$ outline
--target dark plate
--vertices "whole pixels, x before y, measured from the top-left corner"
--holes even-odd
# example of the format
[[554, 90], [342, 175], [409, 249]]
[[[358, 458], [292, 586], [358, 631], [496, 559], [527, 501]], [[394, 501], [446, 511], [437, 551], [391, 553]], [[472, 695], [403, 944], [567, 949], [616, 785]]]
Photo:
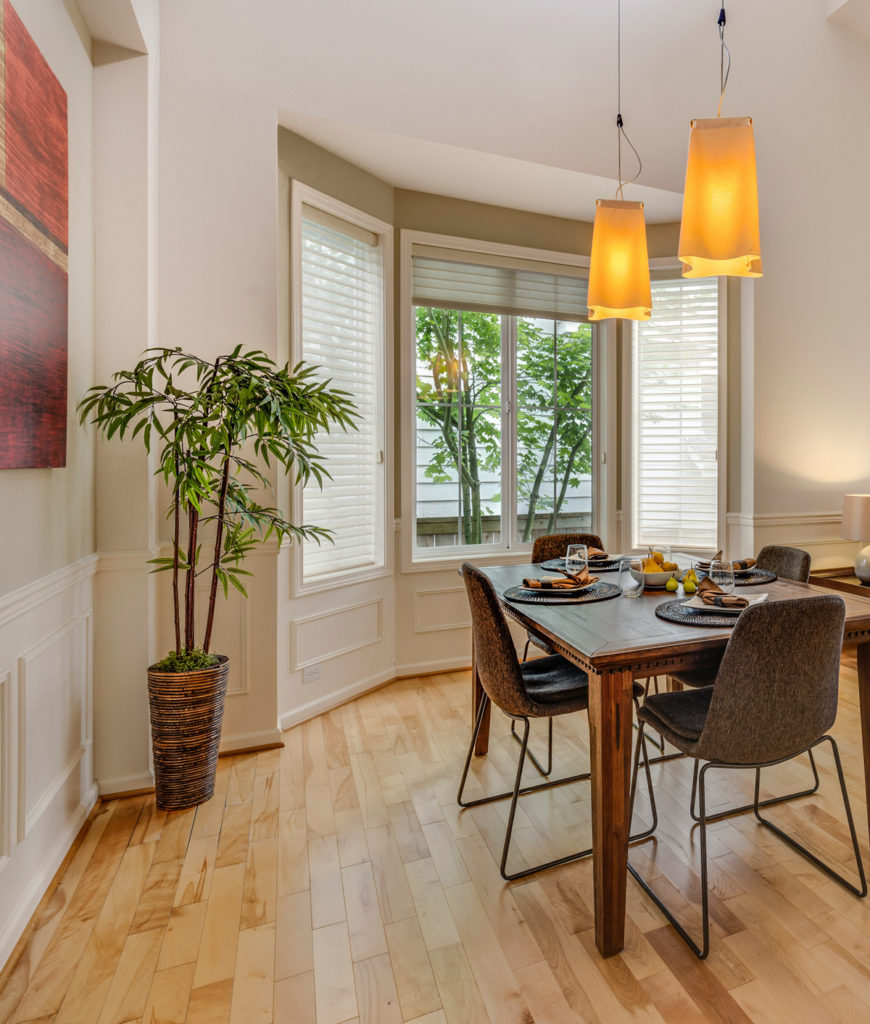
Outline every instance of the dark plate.
[[519, 586], [510, 588], [504, 592], [504, 599], [522, 603], [547, 604], [577, 604], [605, 600], [616, 597], [620, 594], [619, 587], [614, 584], [603, 582], [598, 582], [575, 592], [533, 590]]
[[[589, 569], [590, 573], [614, 571], [618, 570], [620, 559], [608, 559], [606, 560], [589, 562]], [[540, 564], [542, 568], [550, 570], [562, 570], [566, 569], [566, 559], [562, 558], [548, 560]]]

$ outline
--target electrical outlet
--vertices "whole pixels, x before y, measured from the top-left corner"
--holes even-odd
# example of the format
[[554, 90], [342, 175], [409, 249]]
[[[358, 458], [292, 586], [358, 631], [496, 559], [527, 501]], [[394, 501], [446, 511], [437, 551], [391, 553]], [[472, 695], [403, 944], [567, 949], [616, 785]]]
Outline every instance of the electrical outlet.
[[311, 683], [321, 678], [322, 674], [322, 664], [307, 665], [303, 671], [303, 683]]

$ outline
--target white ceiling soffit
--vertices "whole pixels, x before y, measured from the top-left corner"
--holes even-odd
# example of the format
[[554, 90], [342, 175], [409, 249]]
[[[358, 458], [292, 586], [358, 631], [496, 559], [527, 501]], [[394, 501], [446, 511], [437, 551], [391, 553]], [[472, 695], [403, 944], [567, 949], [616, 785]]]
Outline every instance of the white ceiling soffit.
[[147, 48], [132, 0], [76, 0], [89, 32], [93, 40], [137, 53], [147, 53]]
[[[596, 198], [613, 198], [616, 182], [607, 178], [490, 153], [290, 112], [280, 112], [279, 119], [281, 125], [376, 176], [395, 187], [450, 196], [456, 198], [542, 214], [588, 221], [593, 220]], [[632, 184], [626, 188], [625, 199], [644, 202], [647, 223], [671, 222], [680, 219], [682, 198], [680, 193]]]
[[828, 19], [833, 23], [839, 25], [861, 37], [866, 42], [870, 42], [870, 0], [826, 0], [826, 11]]

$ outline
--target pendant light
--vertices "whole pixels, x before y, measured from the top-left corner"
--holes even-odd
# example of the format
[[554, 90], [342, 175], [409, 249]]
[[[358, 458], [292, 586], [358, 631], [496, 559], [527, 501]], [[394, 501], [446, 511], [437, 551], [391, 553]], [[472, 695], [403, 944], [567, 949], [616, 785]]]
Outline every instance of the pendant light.
[[720, 66], [720, 100], [716, 118], [692, 120], [691, 125], [678, 256], [683, 264], [683, 277], [691, 278], [718, 276], [762, 277], [755, 150], [751, 117], [721, 118], [721, 109], [730, 71], [731, 56], [724, 40], [726, 18], [723, 4], [717, 20], [721, 47]]
[[[646, 231], [642, 202], [624, 201], [622, 187], [637, 180], [641, 173], [642, 165], [639, 155], [625, 132], [621, 109], [621, 0], [617, 0], [618, 25], [617, 29], [618, 86], [617, 95], [618, 184], [615, 200], [597, 200], [594, 221], [587, 304], [589, 321], [598, 321], [611, 318], [649, 321], [651, 314], [651, 293]], [[622, 180], [622, 143], [623, 137], [638, 160], [638, 172], [628, 182]]]

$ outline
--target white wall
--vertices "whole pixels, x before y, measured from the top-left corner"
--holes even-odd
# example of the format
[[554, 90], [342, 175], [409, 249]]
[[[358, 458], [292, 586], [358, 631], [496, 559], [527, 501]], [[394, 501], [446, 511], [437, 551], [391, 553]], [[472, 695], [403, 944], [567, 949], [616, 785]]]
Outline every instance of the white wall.
[[91, 432], [75, 425], [74, 404], [93, 380], [94, 327], [93, 132], [93, 87], [88, 40], [81, 23], [73, 24], [62, 0], [16, 0], [15, 8], [68, 94], [69, 122], [69, 404], [67, 466], [61, 469], [3, 471], [0, 475], [0, 534], [3, 538], [3, 571], [0, 580], [0, 964], [4, 963], [96, 799], [92, 760], [92, 704], [94, 533], [94, 459]]

